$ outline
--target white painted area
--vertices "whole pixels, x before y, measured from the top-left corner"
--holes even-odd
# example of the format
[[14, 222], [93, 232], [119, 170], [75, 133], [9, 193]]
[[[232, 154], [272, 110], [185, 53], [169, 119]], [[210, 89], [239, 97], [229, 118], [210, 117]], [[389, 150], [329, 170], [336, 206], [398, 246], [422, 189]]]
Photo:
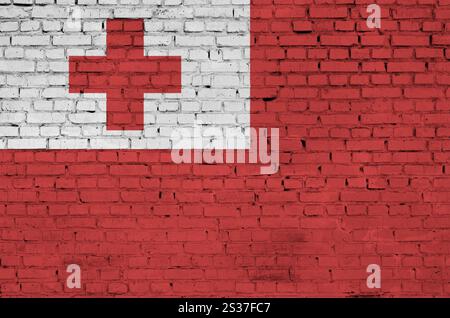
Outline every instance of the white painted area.
[[[169, 149], [173, 147], [170, 137], [176, 128], [193, 128], [196, 121], [201, 121], [204, 125], [225, 130], [234, 129], [242, 132], [242, 140], [238, 143], [249, 149], [248, 129], [250, 125], [250, 20], [250, 7], [249, 0], [229, 2], [206, 0], [201, 3], [180, 0], [175, 3], [149, 0], [139, 5], [115, 5], [113, 0], [109, 5], [99, 5], [87, 0], [80, 5], [81, 23], [69, 15], [74, 9], [66, 5], [49, 5], [25, 7], [9, 6], [0, 6], [0, 147], [10, 149]], [[144, 94], [144, 131], [107, 131], [106, 126], [106, 94], [68, 94], [68, 55], [104, 56], [106, 47], [106, 18], [145, 18], [145, 56], [182, 56], [182, 94]]]

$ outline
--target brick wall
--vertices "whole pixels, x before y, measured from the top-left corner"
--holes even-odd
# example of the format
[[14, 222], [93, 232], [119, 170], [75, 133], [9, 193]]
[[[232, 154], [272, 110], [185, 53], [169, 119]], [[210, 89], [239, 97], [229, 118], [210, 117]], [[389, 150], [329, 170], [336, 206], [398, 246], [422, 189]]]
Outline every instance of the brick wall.
[[[382, 7], [382, 29], [369, 30], [366, 25], [366, 8], [372, 1], [344, 0], [259, 0], [251, 6], [251, 124], [255, 127], [280, 127], [281, 166], [277, 175], [261, 176], [257, 165], [174, 165], [168, 151], [146, 150], [83, 150], [59, 151], [1, 150], [0, 155], [0, 288], [2, 296], [24, 295], [29, 296], [200, 296], [450, 296], [450, 92], [446, 86], [450, 81], [449, 44], [450, 0], [398, 0], [374, 1]], [[0, 56], [4, 57], [11, 44], [6, 38], [19, 31], [20, 12], [48, 6], [33, 5], [15, 6], [8, 2], [0, 6], [1, 28], [11, 28], [2, 31]], [[74, 262], [82, 268], [82, 289], [68, 290], [65, 286], [66, 266]], [[382, 270], [382, 289], [371, 290], [366, 287], [366, 266], [379, 263]], [[202, 5], [205, 1], [165, 1], [167, 5]], [[11, 90], [4, 87], [9, 75], [0, 74], [2, 95]], [[225, 7], [241, 1], [210, 1], [214, 5]], [[143, 4], [150, 7], [161, 2], [151, 1]], [[14, 20], [7, 15], [14, 12], [18, 15]]]

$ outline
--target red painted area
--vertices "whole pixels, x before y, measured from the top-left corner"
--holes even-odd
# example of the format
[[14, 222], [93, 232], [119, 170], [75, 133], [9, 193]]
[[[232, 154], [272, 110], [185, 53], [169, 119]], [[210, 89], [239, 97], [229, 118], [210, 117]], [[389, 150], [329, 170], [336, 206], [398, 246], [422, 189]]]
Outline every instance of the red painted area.
[[[450, 1], [414, 1], [403, 4], [383, 5], [382, 31], [365, 28], [365, 6], [322, 0], [318, 6], [309, 1], [262, 1], [252, 5], [252, 126], [279, 127], [282, 140], [280, 172], [272, 176], [259, 176], [259, 165], [173, 165], [168, 151], [0, 151], [0, 285], [2, 296], [22, 295], [33, 296], [296, 296], [450, 296], [450, 134], [448, 24], [450, 20]], [[66, 266], [73, 262], [82, 267], [82, 290], [65, 289]], [[382, 290], [369, 290], [366, 286], [366, 266], [374, 263], [382, 267]]]
[[69, 77], [70, 93], [107, 93], [107, 130], [142, 130], [144, 123], [143, 113], [144, 107], [144, 93], [181, 93], [181, 57], [152, 57], [144, 56], [144, 19], [108, 19], [107, 24], [107, 48], [105, 57], [69, 56]]

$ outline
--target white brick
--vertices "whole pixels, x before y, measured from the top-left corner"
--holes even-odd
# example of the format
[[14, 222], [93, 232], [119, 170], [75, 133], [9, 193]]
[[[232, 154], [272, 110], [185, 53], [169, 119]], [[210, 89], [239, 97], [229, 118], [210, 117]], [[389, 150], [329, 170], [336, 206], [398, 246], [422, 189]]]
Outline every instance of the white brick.
[[181, 21], [167, 21], [165, 22], [164, 23], [164, 29], [162, 29], [166, 32], [182, 31], [183, 29], [183, 22]]
[[25, 52], [25, 58], [28, 59], [42, 59], [44, 58], [44, 54], [42, 50], [38, 49], [26, 49]]
[[18, 75], [9, 75], [8, 73], [7, 78], [7, 80], [6, 81], [8, 86], [19, 86], [26, 87], [27, 83], [26, 78]]
[[102, 22], [84, 22], [83, 25], [83, 31], [86, 32], [101, 31], [102, 29]]
[[0, 46], [10, 46], [11, 41], [11, 37], [9, 36], [0, 36]]
[[240, 83], [240, 79], [238, 75], [217, 75], [213, 77], [213, 86], [216, 87], [230, 87], [228, 88], [235, 87], [239, 87]]
[[229, 102], [225, 101], [224, 104], [224, 110], [227, 112], [241, 112], [245, 111], [245, 103], [241, 102]]
[[224, 49], [223, 52], [223, 59], [226, 60], [240, 60], [244, 58], [245, 58], [245, 53], [240, 49]]
[[66, 116], [64, 113], [48, 112], [41, 112], [37, 113], [31, 113], [27, 114], [27, 122], [33, 124], [38, 124], [57, 123], [64, 123], [66, 120]]
[[203, 22], [199, 21], [187, 21], [185, 24], [185, 31], [190, 32], [200, 32], [204, 30], [205, 28], [205, 26]]
[[7, 48], [4, 53], [5, 57], [8, 58], [23, 58], [24, 56], [24, 49], [20, 47], [15, 47], [17, 48], [10, 47], [12, 48]]
[[60, 75], [49, 75], [47, 78], [49, 85], [60, 86], [64, 86], [67, 84], [67, 80], [66, 76]]
[[18, 127], [6, 126], [0, 126], [0, 137], [3, 136], [18, 136], [19, 134], [19, 129]]
[[81, 128], [76, 126], [63, 126], [61, 129], [61, 134], [64, 136], [77, 137], [81, 136]]
[[13, 0], [13, 3], [16, 4], [29, 5], [33, 4], [33, 0]]
[[200, 120], [203, 124], [232, 124], [236, 123], [236, 119], [234, 115], [228, 114], [218, 116], [217, 114], [199, 114], [196, 119]]
[[17, 112], [1, 112], [0, 115], [0, 123], [5, 124], [17, 124], [21, 123], [25, 121], [26, 115], [25, 113]]
[[10, 21], [6, 22], [1, 22], [0, 25], [0, 31], [3, 32], [10, 32], [15, 31], [19, 29], [19, 23], [14, 21]]
[[23, 137], [39, 137], [39, 127], [35, 126], [27, 126], [25, 127], [20, 127], [20, 136]]
[[88, 148], [88, 139], [84, 139], [79, 138], [75, 139], [50, 139], [49, 142], [49, 149], [84, 149]]
[[40, 29], [40, 22], [38, 21], [32, 20], [30, 21], [25, 21], [21, 22], [20, 26], [20, 30], [25, 32], [30, 31], [36, 31]]
[[241, 47], [249, 46], [250, 44], [250, 40], [248, 36], [225, 36], [223, 37], [217, 37], [217, 44], [220, 46], [238, 47], [243, 46]]
[[44, 137], [59, 136], [60, 134], [60, 128], [56, 126], [44, 126], [40, 127], [40, 135]]
[[11, 98], [15, 98], [19, 97], [19, 89], [16, 87], [0, 87], [0, 96], [2, 99]]
[[79, 111], [95, 111], [96, 107], [96, 103], [95, 101], [85, 100], [79, 100], [76, 104], [76, 110]]
[[38, 98], [40, 93], [40, 89], [34, 88], [20, 88], [19, 93], [19, 97], [22, 99], [33, 99]]
[[176, 36], [176, 44], [180, 46], [210, 46], [215, 44], [215, 37], [207, 35], [205, 36]]
[[43, 30], [47, 32], [52, 31], [60, 31], [61, 29], [61, 23], [60, 21], [50, 20], [47, 20], [43, 21]]
[[176, 19], [182, 17], [187, 19], [195, 17], [194, 16], [194, 10], [185, 6], [179, 6], [175, 7], [167, 7], [163, 10], [156, 10], [154, 16], [160, 19]]
[[45, 46], [50, 44], [50, 36], [45, 36], [31, 35], [29, 36], [13, 36], [12, 39], [12, 45], [29, 46]]
[[75, 109], [75, 105], [74, 101], [70, 100], [56, 100], [54, 104], [54, 110], [58, 111], [73, 112]]
[[245, 32], [247, 29], [248, 31], [248, 23], [246, 20], [245, 22], [239, 21], [232, 21], [227, 24], [227, 31], [230, 32]]
[[235, 62], [205, 62], [201, 63], [201, 71], [205, 73], [210, 72], [230, 72], [235, 73], [239, 71], [240, 67], [239, 68], [239, 63]]
[[25, 138], [17, 139], [19, 138], [15, 138], [11, 139], [8, 139], [7, 143], [7, 147], [10, 149], [45, 149], [47, 146], [47, 140], [43, 138]]
[[89, 142], [90, 146], [95, 149], [128, 149], [130, 146], [130, 141], [129, 139], [121, 138], [93, 138], [89, 140]]
[[4, 100], [2, 103], [1, 110], [4, 111], [29, 111], [31, 108], [31, 101], [19, 100]]
[[47, 88], [42, 91], [42, 97], [47, 98], [63, 98], [68, 96], [68, 93], [66, 88], [54, 87], [50, 87], [52, 88]]
[[22, 8], [6, 6], [5, 7], [1, 6], [3, 7], [0, 7], [0, 18], [23, 18], [28, 17], [28, 13], [23, 9]]
[[53, 44], [56, 45], [68, 46], [85, 45], [90, 45], [92, 41], [92, 40], [91, 36], [87, 35], [56, 35], [54, 36], [53, 37]]
[[224, 31], [226, 28], [226, 22], [222, 21], [207, 21], [206, 24], [206, 30], [209, 31], [217, 32]]
[[199, 91], [198, 95], [200, 98], [207, 99], [212, 99], [216, 98], [223, 99], [235, 99], [237, 94], [236, 93], [236, 89], [210, 89], [200, 88]]
[[34, 75], [27, 77], [27, 85], [33, 87], [37, 87], [41, 86], [45, 87], [49, 85], [48, 84], [47, 77], [43, 74], [41, 75]]
[[7, 72], [11, 73], [22, 72], [33, 72], [35, 68], [35, 64], [33, 61], [19, 60], [0, 60], [0, 72]]
[[33, 106], [35, 110], [44, 111], [49, 111], [53, 109], [53, 102], [48, 100], [37, 100], [33, 102]]
[[58, 49], [50, 49], [45, 51], [47, 59], [63, 59], [65, 56], [63, 47]]
[[131, 7], [129, 8], [118, 8], [114, 9], [114, 17], [117, 18], [151, 18], [153, 15], [153, 8], [149, 7]]
[[218, 100], [214, 100], [212, 101], [207, 101], [202, 103], [202, 108], [201, 106], [202, 111], [207, 112], [220, 112], [222, 108], [222, 101]]
[[200, 103], [196, 101], [185, 101], [187, 102], [182, 102], [181, 106], [183, 112], [192, 112], [199, 111], [200, 109]]
[[153, 139], [147, 139], [146, 142], [146, 148], [153, 149], [170, 149], [171, 147], [171, 145], [170, 138], [155, 138]]
[[106, 114], [104, 113], [73, 113], [75, 114], [70, 114], [68, 115], [70, 122], [75, 123], [81, 124], [98, 123], [104, 123], [106, 118]]
[[68, 12], [65, 7], [55, 6], [51, 6], [47, 5], [45, 6], [34, 6], [32, 10], [31, 14], [33, 18], [67, 18], [68, 16]]

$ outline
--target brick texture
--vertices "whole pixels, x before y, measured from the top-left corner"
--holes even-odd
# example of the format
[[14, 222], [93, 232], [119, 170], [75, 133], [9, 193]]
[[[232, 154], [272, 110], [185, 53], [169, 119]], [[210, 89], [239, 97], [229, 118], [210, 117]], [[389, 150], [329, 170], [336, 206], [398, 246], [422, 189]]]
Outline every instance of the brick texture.
[[[255, 127], [280, 127], [281, 166], [278, 174], [262, 177], [256, 165], [174, 165], [168, 151], [146, 150], [80, 150], [62, 151], [1, 150], [0, 155], [0, 290], [2, 296], [295, 296], [450, 296], [450, 90], [450, 50], [450, 0], [407, 0], [376, 1], [382, 8], [382, 30], [369, 30], [365, 24], [366, 8], [373, 1], [353, 0], [258, 0], [251, 4], [251, 124]], [[57, 28], [52, 19], [21, 21], [31, 9], [40, 17], [49, 17], [47, 1], [36, 1], [43, 6], [31, 6], [31, 1], [14, 1], [19, 7], [2, 0], [7, 6], [0, 6], [0, 53], [4, 56], [18, 44], [50, 41], [46, 35], [39, 39], [10, 36], [22, 30], [32, 34], [36, 28]], [[12, 99], [34, 93], [6, 83], [17, 79], [1, 73], [0, 78], [2, 98]], [[69, 290], [65, 287], [66, 265], [78, 263], [82, 270], [82, 289]], [[372, 291], [366, 287], [366, 266], [378, 263], [382, 269], [382, 289]], [[10, 66], [28, 72], [34, 70], [36, 60], [44, 59], [32, 43], [26, 60], [12, 59]], [[218, 22], [229, 5], [240, 1], [213, 1]], [[150, 7], [162, 1], [143, 1], [143, 9], [135, 12], [137, 18], [146, 18]], [[171, 5], [201, 5], [203, 1], [164, 1]], [[52, 38], [53, 43], [64, 46], [68, 39], [64, 36]], [[130, 17], [130, 13], [117, 9], [117, 18]], [[190, 29], [201, 28], [193, 18]]]

